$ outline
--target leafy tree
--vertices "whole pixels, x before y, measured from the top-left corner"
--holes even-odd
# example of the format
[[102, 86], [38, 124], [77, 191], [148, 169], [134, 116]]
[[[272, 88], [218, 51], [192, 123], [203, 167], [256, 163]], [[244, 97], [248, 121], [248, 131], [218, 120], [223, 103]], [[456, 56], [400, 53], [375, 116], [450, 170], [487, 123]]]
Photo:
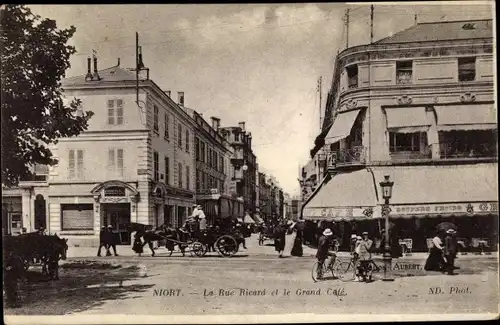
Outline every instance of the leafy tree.
[[63, 91], [61, 87], [61, 80], [70, 66], [69, 57], [76, 52], [74, 47], [66, 44], [77, 30], [72, 26], [68, 29], [58, 30], [54, 20], [41, 18], [24, 5], [5, 5], [0, 11], [1, 87], [1, 132], [2, 184], [15, 187], [21, 179], [29, 179], [33, 175], [31, 169], [36, 164], [53, 165], [57, 163], [53, 156], [49, 146], [57, 143], [58, 138], [75, 136], [87, 129], [89, 120], [93, 113], [89, 112], [78, 114], [78, 107], [81, 102], [75, 98], [68, 104], [63, 101]]

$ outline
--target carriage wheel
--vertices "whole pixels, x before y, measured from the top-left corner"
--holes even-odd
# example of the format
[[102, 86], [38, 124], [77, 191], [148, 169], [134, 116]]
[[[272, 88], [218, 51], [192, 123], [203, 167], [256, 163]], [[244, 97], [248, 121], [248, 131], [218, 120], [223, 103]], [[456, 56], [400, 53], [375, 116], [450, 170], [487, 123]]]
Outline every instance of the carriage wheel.
[[191, 250], [191, 252], [190, 252], [192, 256], [202, 257], [206, 254], [207, 250], [206, 246], [201, 243], [196, 241], [197, 242], [192, 243]]
[[259, 234], [259, 238], [258, 240], [259, 246], [262, 246], [264, 243], [264, 236], [261, 234]]
[[216, 242], [215, 244], [216, 248], [221, 256], [228, 257], [232, 256], [236, 253], [238, 249], [238, 245], [236, 240], [231, 236], [227, 235], [222, 235], [224, 236], [219, 237]]

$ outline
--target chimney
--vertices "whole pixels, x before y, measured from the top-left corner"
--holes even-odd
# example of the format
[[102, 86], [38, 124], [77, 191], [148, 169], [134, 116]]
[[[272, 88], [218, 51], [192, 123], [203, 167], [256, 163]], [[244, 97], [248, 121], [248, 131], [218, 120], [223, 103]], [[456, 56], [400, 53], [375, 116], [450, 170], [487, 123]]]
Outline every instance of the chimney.
[[97, 80], [101, 80], [101, 79], [98, 73], [97, 64], [97, 58], [95, 55], [93, 59], [94, 61], [94, 68], [93, 79]]
[[178, 104], [182, 106], [184, 106], [184, 92], [178, 92]]
[[171, 95], [171, 91], [170, 90], [166, 90], [165, 93], [169, 98]]
[[218, 131], [220, 127], [220, 119], [216, 117], [213, 117], [212, 115], [211, 120], [212, 124], [212, 128]]
[[245, 122], [240, 122], [238, 123], [239, 127], [243, 130], [241, 131], [245, 131]]
[[85, 81], [89, 81], [93, 80], [93, 79], [91, 71], [91, 59], [89, 56], [87, 59], [87, 73], [85, 77]]

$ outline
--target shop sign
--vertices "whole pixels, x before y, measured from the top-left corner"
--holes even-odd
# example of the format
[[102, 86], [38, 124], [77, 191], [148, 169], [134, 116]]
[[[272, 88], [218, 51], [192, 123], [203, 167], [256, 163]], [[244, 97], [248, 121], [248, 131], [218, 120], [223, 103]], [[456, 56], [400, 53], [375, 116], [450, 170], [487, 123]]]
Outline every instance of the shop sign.
[[126, 195], [125, 192], [125, 187], [113, 186], [104, 189], [104, 196], [109, 197], [123, 197]]
[[101, 199], [101, 203], [127, 203], [129, 202], [128, 197], [105, 197]]
[[392, 206], [392, 213], [395, 214], [404, 215], [431, 214], [454, 213], [472, 214], [477, 213], [493, 213], [498, 212], [498, 202], [485, 202], [481, 203], [465, 203], [443, 204], [412, 205], [396, 205]]
[[[304, 208], [304, 216], [306, 213], [308, 217], [318, 217], [324, 219], [344, 218], [357, 217], [372, 217], [374, 213], [367, 212], [370, 208], [366, 209], [362, 208], [355, 208], [351, 207], [339, 208], [332, 207], [330, 208]], [[370, 210], [373, 211], [373, 209]]]

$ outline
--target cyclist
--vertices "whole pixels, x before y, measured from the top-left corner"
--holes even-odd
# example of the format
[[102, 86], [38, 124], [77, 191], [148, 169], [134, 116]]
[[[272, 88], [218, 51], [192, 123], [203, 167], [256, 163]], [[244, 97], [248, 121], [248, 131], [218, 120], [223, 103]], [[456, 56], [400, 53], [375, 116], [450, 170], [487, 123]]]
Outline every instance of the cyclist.
[[316, 257], [321, 267], [318, 267], [317, 275], [318, 279], [322, 279], [322, 272], [323, 266], [327, 258], [330, 257], [328, 263], [328, 268], [332, 269], [336, 259], [336, 254], [329, 251], [333, 243], [334, 238], [333, 233], [331, 229], [327, 228], [323, 232], [318, 241], [318, 248], [317, 252]]
[[358, 272], [357, 277], [359, 282], [360, 278], [364, 281], [369, 280], [371, 280], [371, 273], [372, 269], [370, 265], [372, 262], [372, 258], [371, 254], [373, 242], [370, 238], [369, 240], [368, 232], [362, 232], [362, 238], [357, 242], [356, 247], [356, 252], [358, 255], [359, 259]]

